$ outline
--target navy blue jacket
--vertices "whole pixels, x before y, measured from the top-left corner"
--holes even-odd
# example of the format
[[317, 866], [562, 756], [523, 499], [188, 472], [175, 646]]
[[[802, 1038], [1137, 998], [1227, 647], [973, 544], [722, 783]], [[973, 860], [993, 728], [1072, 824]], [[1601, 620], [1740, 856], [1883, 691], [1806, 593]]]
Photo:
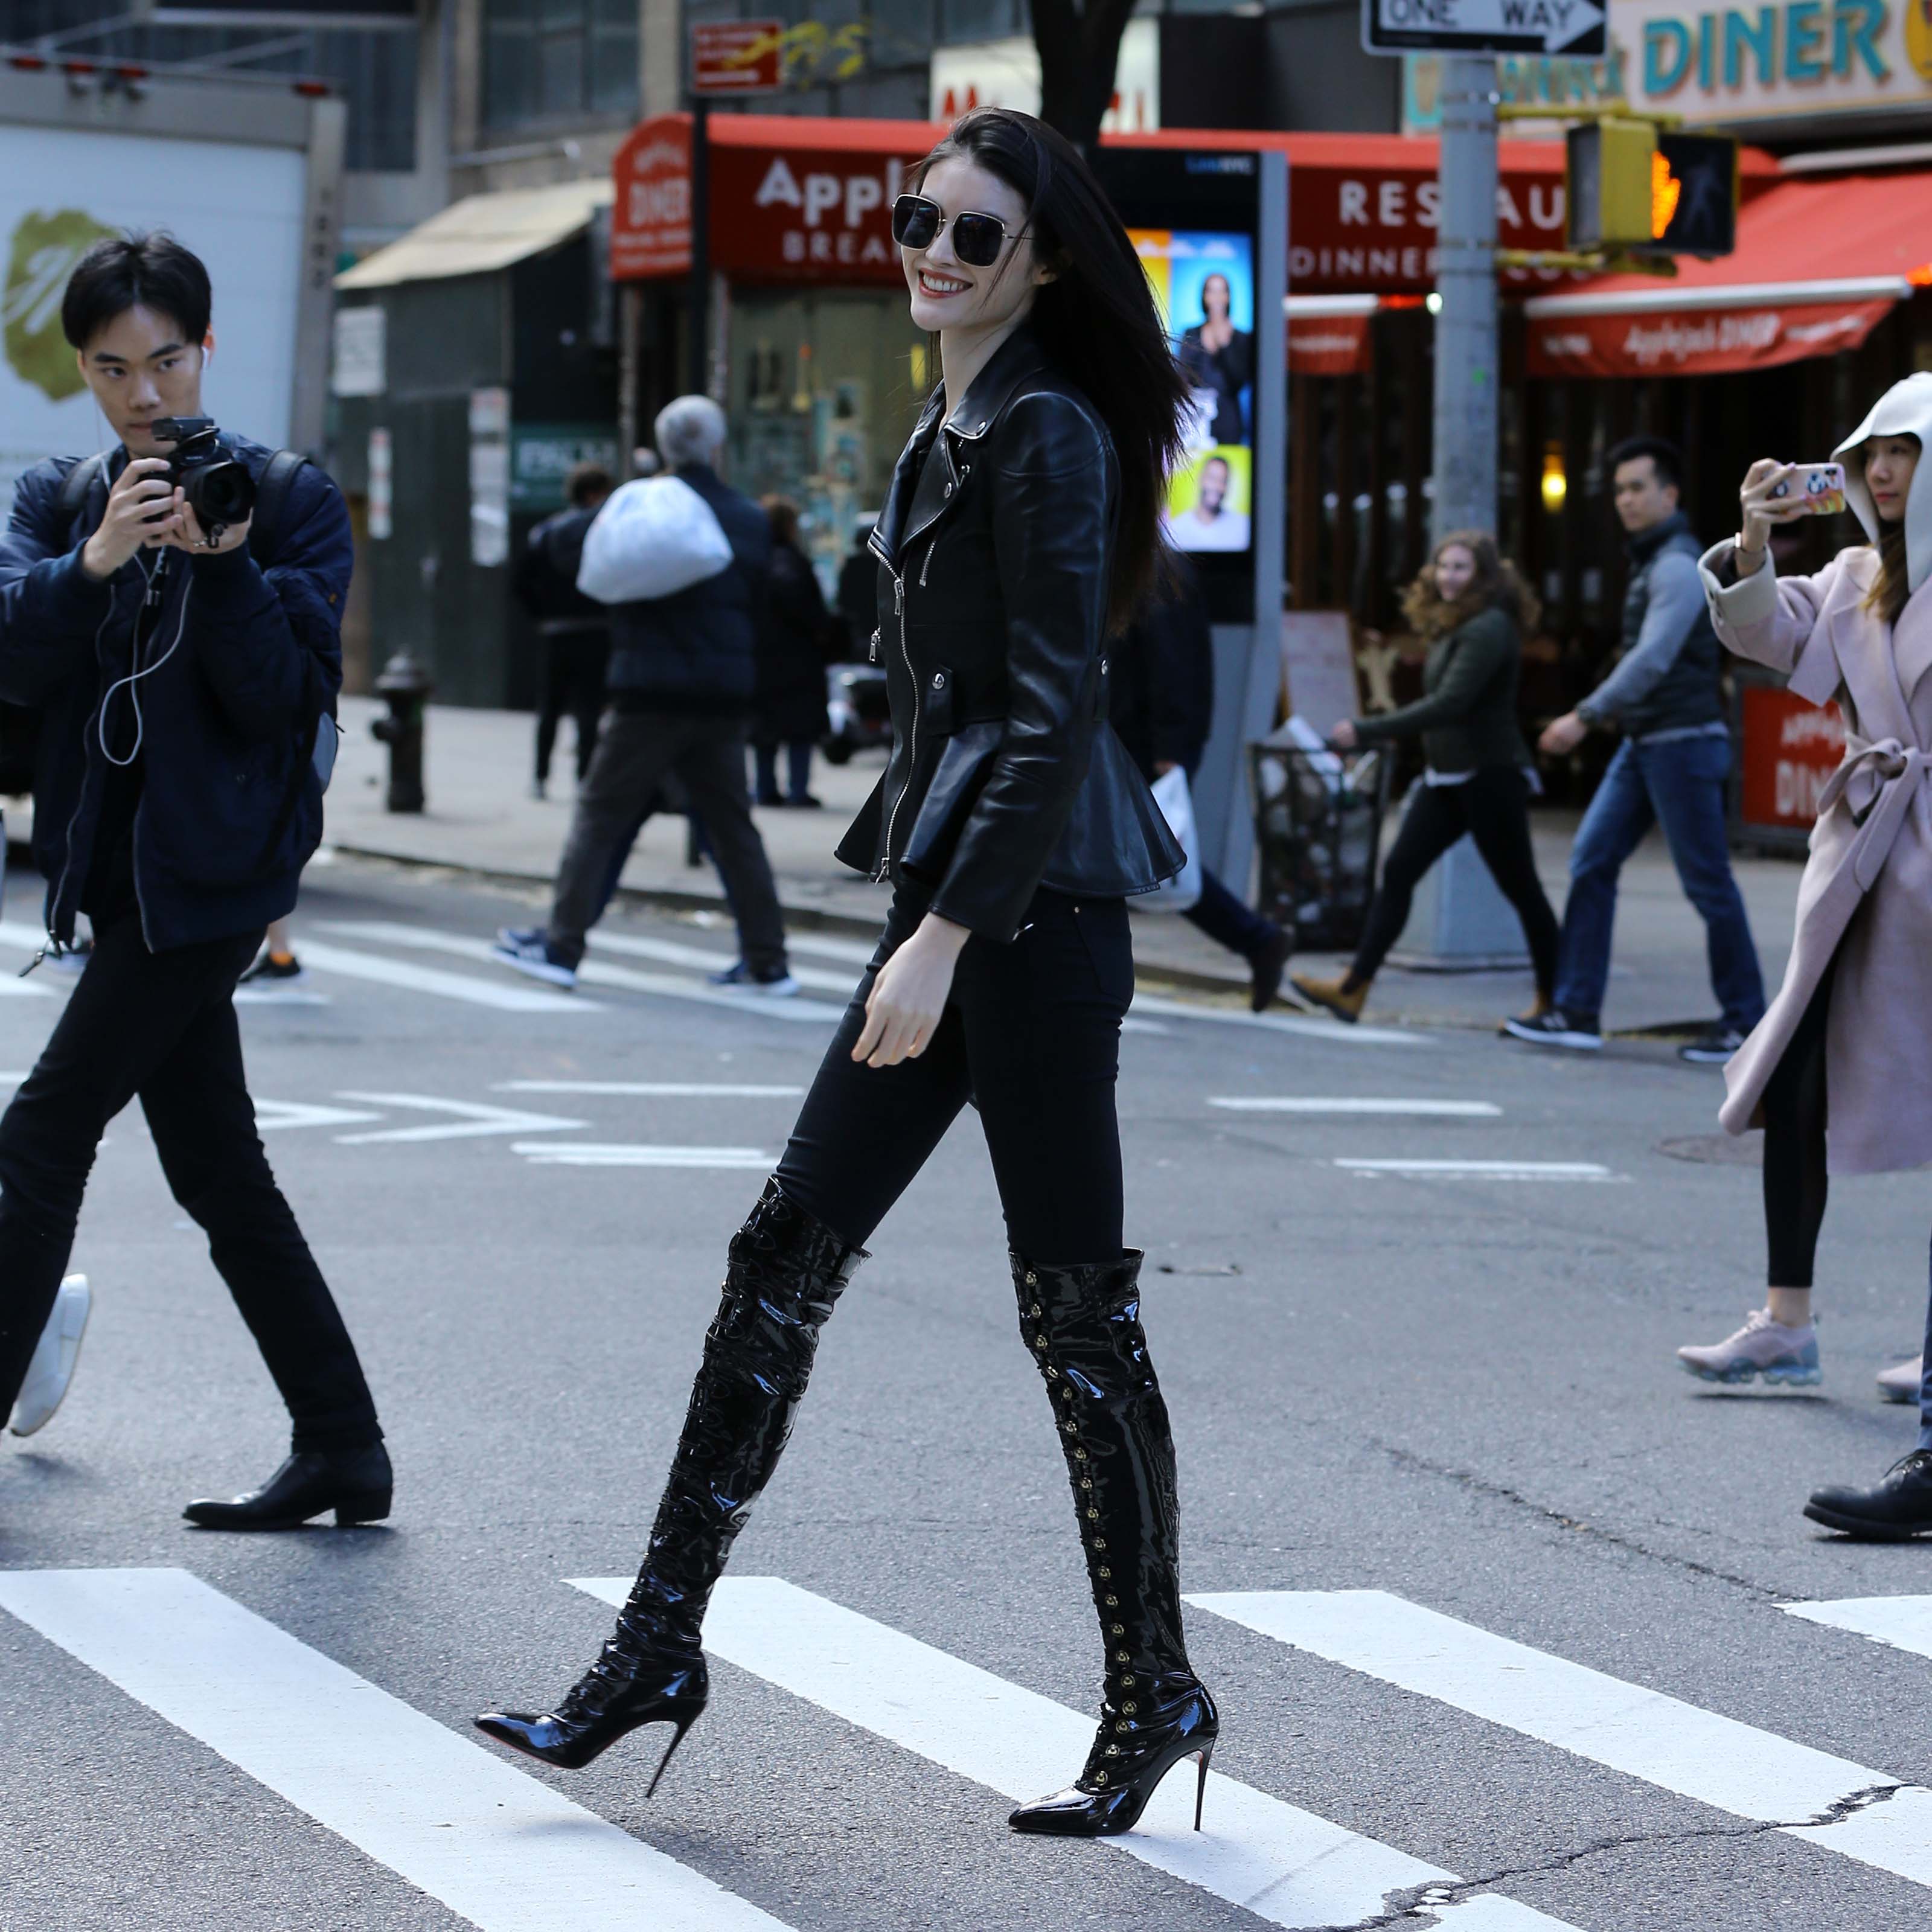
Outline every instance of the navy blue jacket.
[[[333, 482], [313, 464], [297, 471], [283, 503], [272, 554], [265, 572], [244, 546], [215, 556], [169, 552], [170, 589], [148, 656], [157, 663], [180, 632], [179, 648], [140, 682], [143, 778], [134, 827], [134, 874], [145, 940], [152, 952], [257, 931], [294, 908], [300, 872], [322, 836], [322, 790], [310, 758], [318, 718], [340, 686], [340, 622], [352, 569], [352, 542], [346, 508]], [[57, 500], [74, 458], [40, 463], [19, 481], [10, 524], [0, 541], [0, 698], [44, 711], [34, 810], [34, 857], [47, 879], [46, 927], [63, 944], [72, 940], [76, 908], [89, 871], [106, 770], [96, 726], [100, 699], [113, 680], [127, 675], [146, 580], [138, 560], [99, 584], [82, 570], [79, 552], [104, 514], [110, 478], [98, 479], [81, 511], [63, 528]], [[224, 439], [258, 477], [272, 452], [238, 437]], [[107, 467], [118, 477], [128, 459], [118, 448]]]
[[608, 697], [619, 708], [749, 717], [758, 699], [758, 638], [764, 621], [772, 549], [769, 519], [757, 502], [724, 484], [707, 466], [692, 464], [674, 472], [711, 506], [733, 550], [734, 562], [719, 574], [668, 597], [611, 607], [613, 647], [605, 684]]

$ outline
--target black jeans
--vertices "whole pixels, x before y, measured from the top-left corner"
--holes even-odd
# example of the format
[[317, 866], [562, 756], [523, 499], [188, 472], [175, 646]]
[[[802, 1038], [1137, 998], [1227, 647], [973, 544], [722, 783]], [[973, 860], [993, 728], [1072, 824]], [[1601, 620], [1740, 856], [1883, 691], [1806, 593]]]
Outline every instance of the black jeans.
[[1528, 780], [1522, 772], [1510, 766], [1482, 767], [1460, 784], [1428, 786], [1419, 782], [1409, 797], [1397, 835], [1388, 853], [1351, 974], [1358, 981], [1372, 980], [1408, 920], [1414, 890], [1430, 868], [1466, 832], [1471, 835], [1496, 884], [1518, 914], [1532, 960], [1538, 993], [1546, 1000], [1553, 996], [1558, 964], [1560, 928], [1536, 872], [1528, 818]]
[[330, 1293], [266, 1160], [247, 1088], [232, 991], [260, 944], [258, 933], [149, 954], [134, 916], [123, 916], [96, 928], [94, 950], [45, 1050], [0, 1120], [0, 1414], [14, 1402], [68, 1263], [87, 1180], [102, 1132], [132, 1097], [139, 1096], [170, 1186], [179, 1204], [207, 1232], [212, 1258], [255, 1339], [292, 1417], [296, 1450], [356, 1448], [380, 1437], [375, 1408], [352, 1344]]
[[1823, 975], [1765, 1089], [1762, 1103], [1765, 1127], [1762, 1184], [1767, 1237], [1768, 1286], [1807, 1289], [1813, 1286], [1815, 1252], [1828, 1201], [1826, 1031], [1835, 959]]
[[889, 1068], [871, 1069], [850, 1059], [874, 976], [925, 915], [925, 897], [902, 887], [895, 897], [882, 937], [806, 1101], [776, 1176], [786, 1193], [850, 1244], [862, 1245], [922, 1168], [956, 1116], [970, 1100], [980, 1114], [1012, 1250], [1030, 1260], [1061, 1264], [1117, 1260], [1122, 1252], [1123, 1184], [1115, 1100], [1120, 1028], [1133, 993], [1132, 950], [1124, 902], [1078, 900], [1043, 889], [1035, 896], [1021, 933], [1010, 945], [973, 937], [962, 950], [944, 1017], [922, 1055]]
[[608, 631], [602, 628], [549, 634], [542, 638], [544, 674], [541, 704], [536, 724], [535, 776], [540, 784], [548, 780], [560, 719], [568, 712], [574, 720], [576, 773], [580, 784], [588, 772], [596, 743], [609, 647]]
[[745, 758], [746, 724], [741, 718], [613, 710], [604, 716], [590, 770], [578, 797], [557, 880], [547, 932], [559, 952], [573, 963], [583, 955], [586, 934], [608, 904], [626, 854], [668, 774], [680, 780], [693, 809], [700, 814], [739, 928], [741, 952], [752, 971], [766, 978], [784, 970], [787, 962], [782, 914], [766, 854], [751, 812]]

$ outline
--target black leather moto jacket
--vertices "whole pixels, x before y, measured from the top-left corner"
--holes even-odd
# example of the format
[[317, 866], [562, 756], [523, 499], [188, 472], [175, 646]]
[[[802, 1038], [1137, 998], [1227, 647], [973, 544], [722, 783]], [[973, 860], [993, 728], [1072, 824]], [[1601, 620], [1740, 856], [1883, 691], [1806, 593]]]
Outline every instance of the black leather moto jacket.
[[838, 846], [837, 856], [856, 869], [932, 891], [932, 910], [984, 937], [1010, 942], [1039, 886], [1096, 898], [1145, 892], [1180, 871], [1185, 857], [1124, 746], [1107, 721], [1107, 612], [1110, 558], [1118, 517], [1118, 463], [1108, 433], [1079, 391], [1051, 365], [1024, 327], [1002, 344], [949, 420], [944, 389], [934, 392], [900, 460], [871, 547], [880, 560], [880, 626], [872, 648], [886, 669], [895, 742], [886, 774]]

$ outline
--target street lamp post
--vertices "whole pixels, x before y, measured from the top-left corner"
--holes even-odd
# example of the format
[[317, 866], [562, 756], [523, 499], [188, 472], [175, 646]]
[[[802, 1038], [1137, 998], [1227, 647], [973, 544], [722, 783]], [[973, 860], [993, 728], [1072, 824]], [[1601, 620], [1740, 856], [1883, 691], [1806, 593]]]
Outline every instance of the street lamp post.
[[1440, 228], [1437, 286], [1440, 304], [1435, 324], [1432, 532], [1436, 537], [1460, 527], [1494, 531], [1497, 512], [1498, 424], [1498, 308], [1495, 260], [1498, 175], [1496, 64], [1493, 56], [1450, 55], [1443, 58], [1440, 154]]

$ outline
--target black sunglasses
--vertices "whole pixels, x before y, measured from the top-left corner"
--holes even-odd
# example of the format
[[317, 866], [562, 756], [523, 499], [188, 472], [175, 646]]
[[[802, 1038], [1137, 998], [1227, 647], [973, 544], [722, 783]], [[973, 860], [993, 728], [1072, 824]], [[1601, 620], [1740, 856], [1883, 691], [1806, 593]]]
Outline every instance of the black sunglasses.
[[[1006, 240], [1022, 238], [1025, 231], [1012, 237], [998, 217], [986, 213], [962, 212], [950, 218], [955, 252], [962, 263], [983, 268], [997, 262]], [[949, 219], [938, 203], [922, 195], [904, 193], [895, 200], [892, 217], [892, 233], [897, 244], [916, 250], [929, 248], [949, 224]]]

